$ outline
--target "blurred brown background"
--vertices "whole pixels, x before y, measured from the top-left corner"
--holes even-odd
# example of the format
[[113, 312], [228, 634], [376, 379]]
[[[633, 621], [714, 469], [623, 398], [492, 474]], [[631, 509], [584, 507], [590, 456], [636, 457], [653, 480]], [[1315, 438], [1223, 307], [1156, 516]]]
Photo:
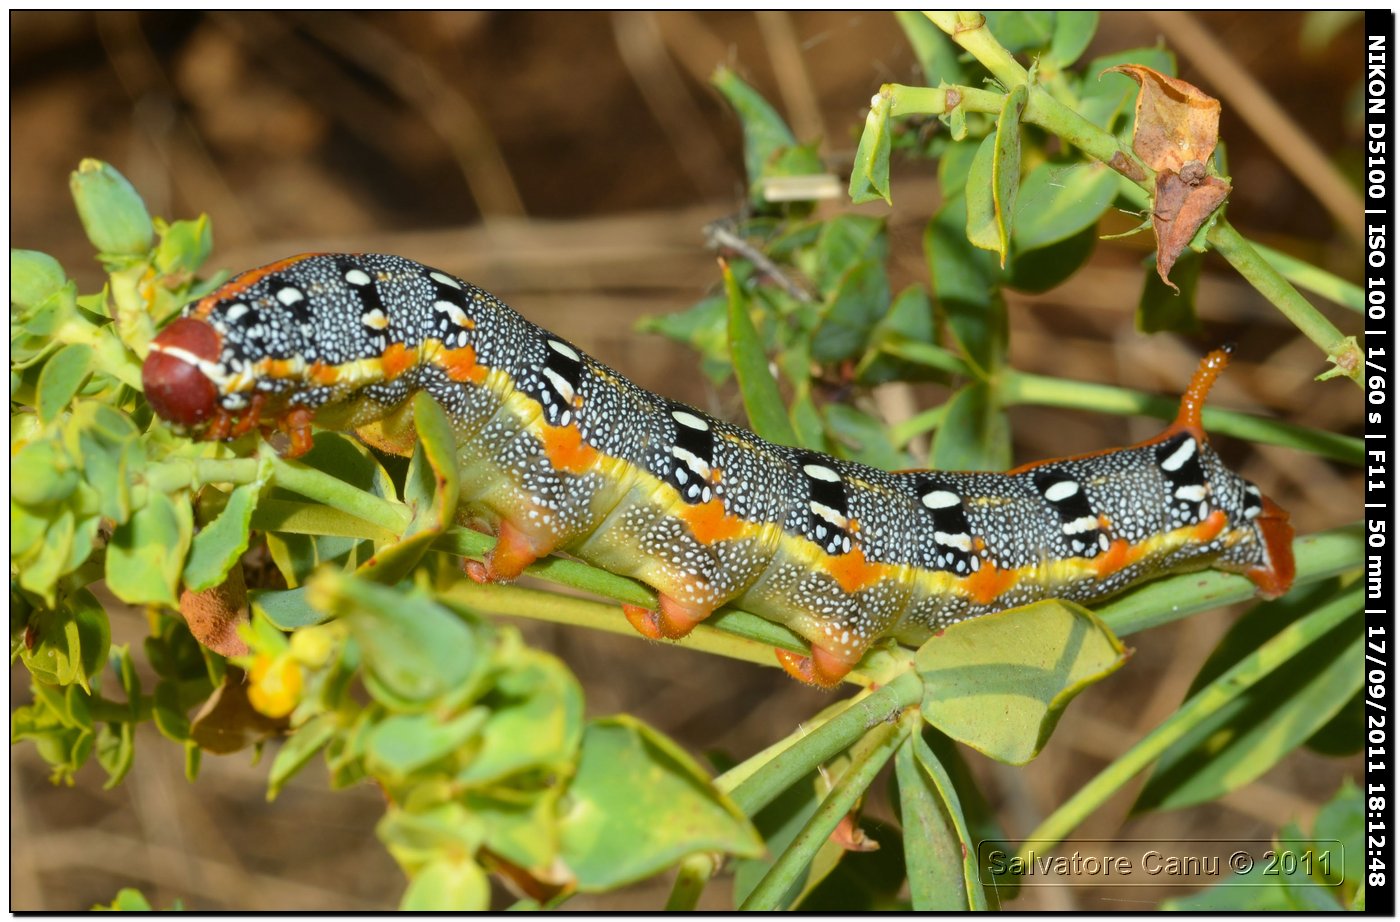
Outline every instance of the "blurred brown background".
[[[692, 353], [632, 330], [639, 317], [688, 307], [719, 279], [701, 228], [740, 211], [744, 195], [738, 123], [704, 81], [719, 63], [736, 68], [788, 117], [800, 139], [822, 137], [829, 167], [845, 179], [868, 100], [883, 81], [918, 82], [917, 64], [892, 16], [878, 13], [11, 13], [11, 245], [52, 252], [89, 291], [101, 278], [67, 195], [67, 175], [86, 155], [111, 161], [133, 181], [157, 216], [212, 216], [216, 246], [211, 265], [237, 270], [303, 250], [396, 251], [466, 276], [649, 387], [734, 417], [734, 396], [709, 390]], [[29, 746], [14, 749], [11, 775], [12, 909], [83, 909], [133, 884], [163, 907], [177, 897], [194, 909], [369, 909], [395, 906], [404, 881], [372, 833], [383, 804], [369, 788], [331, 795], [318, 771], [307, 771], [271, 807], [263, 802], [264, 766], [209, 756], [196, 786], [181, 778], [180, 753], [151, 732], [122, 788], [104, 793], [95, 767], [72, 789], [54, 789]], [[1228, 213], [1244, 233], [1358, 281], [1361, 211], [1352, 176], [1360, 166], [1361, 21], [1346, 14], [1106, 14], [1087, 57], [1161, 41], [1178, 52], [1181, 75], [1223, 100], [1222, 128], [1236, 189]], [[1235, 339], [1241, 354], [1213, 400], [1323, 428], [1356, 432], [1361, 394], [1344, 380], [1314, 385], [1322, 357], [1219, 259], [1208, 259], [1198, 298], [1206, 332], [1196, 340], [1136, 334], [1131, 326], [1148, 238], [1103, 241], [1089, 267], [1046, 296], [1012, 298], [1013, 358], [1019, 368], [1164, 392], [1178, 391], [1206, 347]], [[700, 754], [716, 748], [741, 759], [786, 734], [831, 699], [768, 671], [630, 639], [527, 623], [530, 639], [559, 653], [586, 683], [591, 714], [631, 710]], [[1173, 709], [1230, 618], [1213, 613], [1135, 637], [1132, 665], [1073, 705], [1033, 771], [971, 761], [1012, 836], [1018, 836]], [[1289, 818], [1307, 823], [1356, 763], [1301, 752], [1221, 804], [1123, 822], [1131, 789], [1079, 830], [1082, 837], [1267, 837]], [[1354, 520], [1360, 496], [1350, 473], [1296, 452], [1224, 442], [1223, 452], [1311, 531]], [[1107, 447], [1151, 434], [1156, 423], [1041, 410], [1013, 412], [1019, 460]], [[937, 195], [929, 168], [897, 168], [890, 215], [896, 286], [926, 277], [919, 238]], [[1145, 908], [1175, 891], [1028, 890], [1017, 908]], [[660, 906], [669, 881], [570, 906], [640, 908]], [[143, 619], [119, 615], [114, 640], [139, 640]], [[1359, 328], [1356, 317], [1320, 304], [1345, 331]], [[12, 696], [28, 699], [23, 668], [11, 674]], [[716, 883], [703, 905], [723, 906], [728, 885]]]

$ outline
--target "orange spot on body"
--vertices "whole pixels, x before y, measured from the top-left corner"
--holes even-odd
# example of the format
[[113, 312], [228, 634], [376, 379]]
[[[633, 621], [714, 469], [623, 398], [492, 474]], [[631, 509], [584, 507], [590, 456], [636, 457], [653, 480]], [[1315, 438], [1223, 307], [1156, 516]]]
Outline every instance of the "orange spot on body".
[[382, 372], [386, 381], [391, 381], [412, 366], [415, 360], [414, 353], [402, 343], [396, 342], [390, 344], [380, 359]]
[[1095, 560], [1097, 575], [1100, 580], [1104, 579], [1140, 560], [1143, 553], [1142, 547], [1130, 545], [1126, 539], [1118, 538], [1111, 543], [1109, 550]]
[[720, 501], [716, 499], [706, 503], [689, 505], [681, 511], [680, 518], [686, 523], [695, 539], [702, 544], [707, 545], [722, 541], [732, 540], [743, 535], [748, 527], [748, 523], [738, 517], [729, 515]]
[[853, 593], [865, 588], [879, 581], [886, 569], [883, 565], [869, 562], [865, 557], [862, 549], [856, 545], [852, 550], [841, 556], [829, 559], [826, 565], [827, 572], [833, 577], [844, 592]]
[[484, 383], [487, 373], [487, 368], [478, 364], [474, 348], [470, 346], [465, 346], [460, 348], [446, 351], [442, 355], [441, 365], [453, 381], [469, 381], [478, 385]]
[[555, 427], [546, 425], [542, 438], [543, 448], [552, 466], [557, 470], [580, 475], [590, 469], [597, 461], [599, 454], [597, 450], [583, 441], [580, 430], [572, 426]]
[[340, 374], [339, 368], [328, 364], [321, 360], [317, 360], [309, 367], [308, 376], [313, 383], [323, 386], [329, 386], [334, 384], [338, 381]]
[[1193, 529], [1191, 537], [1192, 541], [1204, 544], [1214, 539], [1223, 531], [1227, 523], [1227, 516], [1223, 510], [1218, 509], [1211, 512], [1207, 518]]
[[973, 600], [979, 604], [987, 604], [995, 600], [1014, 586], [1018, 580], [1018, 571], [1001, 569], [989, 561], [984, 561], [976, 572], [962, 580]]

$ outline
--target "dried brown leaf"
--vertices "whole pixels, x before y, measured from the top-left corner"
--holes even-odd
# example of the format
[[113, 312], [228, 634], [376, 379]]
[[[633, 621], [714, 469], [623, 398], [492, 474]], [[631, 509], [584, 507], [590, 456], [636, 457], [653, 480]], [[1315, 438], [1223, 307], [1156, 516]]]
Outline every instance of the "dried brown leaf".
[[1193, 161], [1204, 163], [1208, 160], [1218, 143], [1220, 103], [1191, 84], [1140, 65], [1127, 64], [1109, 68], [1107, 72], [1123, 73], [1139, 83], [1132, 150], [1153, 170], [1179, 172], [1184, 165]]
[[1180, 289], [1168, 279], [1169, 272], [1182, 252], [1189, 244], [1201, 226], [1226, 199], [1231, 191], [1231, 185], [1220, 178], [1205, 175], [1204, 168], [1198, 163], [1185, 165], [1181, 174], [1171, 171], [1158, 172], [1154, 197], [1153, 226], [1157, 241], [1157, 268], [1160, 279], [1175, 290]]
[[248, 747], [258, 742], [285, 733], [289, 724], [286, 718], [270, 718], [253, 708], [247, 697], [247, 684], [242, 669], [229, 665], [223, 683], [202, 706], [191, 723], [191, 737], [203, 750], [217, 754], [228, 754]]

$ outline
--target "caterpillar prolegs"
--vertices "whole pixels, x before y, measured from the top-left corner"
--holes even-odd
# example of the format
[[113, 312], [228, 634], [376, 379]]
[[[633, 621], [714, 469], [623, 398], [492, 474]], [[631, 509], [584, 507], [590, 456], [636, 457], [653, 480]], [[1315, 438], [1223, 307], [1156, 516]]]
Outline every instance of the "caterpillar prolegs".
[[527, 320], [488, 293], [442, 271], [391, 255], [310, 254], [245, 272], [194, 304], [155, 338], [142, 372], [147, 398], [160, 417], [204, 439], [222, 439], [274, 423], [289, 434], [293, 456], [309, 449], [311, 424], [356, 430], [392, 415], [416, 390], [428, 391], [444, 407], [455, 429], [463, 485], [462, 514], [494, 522], [498, 541], [482, 563], [469, 563], [468, 574], [479, 581], [510, 580], [540, 556], [561, 552], [646, 583], [660, 594], [656, 611], [627, 607], [628, 620], [648, 638], [678, 638], [728, 602], [794, 629], [812, 645], [809, 657], [777, 651], [785, 671], [805, 682], [832, 686], [882, 637], [913, 644], [954, 622], [1053, 596], [1089, 604], [1163, 573], [1211, 567], [1245, 574], [1267, 598], [1286, 592], [1295, 574], [1288, 515], [1250, 483], [1227, 469], [1207, 441], [1200, 419], [1202, 403], [1229, 356], [1222, 350], [1207, 355], [1187, 389], [1176, 421], [1154, 439], [1131, 447], [1035, 463], [1004, 473], [890, 472], [778, 444], [644, 389]]

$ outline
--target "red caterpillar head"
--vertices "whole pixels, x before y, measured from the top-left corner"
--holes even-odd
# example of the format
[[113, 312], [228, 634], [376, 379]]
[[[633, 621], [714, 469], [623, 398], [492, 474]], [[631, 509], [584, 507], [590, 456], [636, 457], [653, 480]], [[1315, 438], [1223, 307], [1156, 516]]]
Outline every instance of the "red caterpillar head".
[[221, 337], [206, 321], [181, 316], [154, 338], [142, 369], [142, 380], [147, 399], [156, 413], [164, 420], [185, 428], [196, 428], [212, 420], [220, 410], [218, 389], [202, 367], [217, 361], [221, 348]]

